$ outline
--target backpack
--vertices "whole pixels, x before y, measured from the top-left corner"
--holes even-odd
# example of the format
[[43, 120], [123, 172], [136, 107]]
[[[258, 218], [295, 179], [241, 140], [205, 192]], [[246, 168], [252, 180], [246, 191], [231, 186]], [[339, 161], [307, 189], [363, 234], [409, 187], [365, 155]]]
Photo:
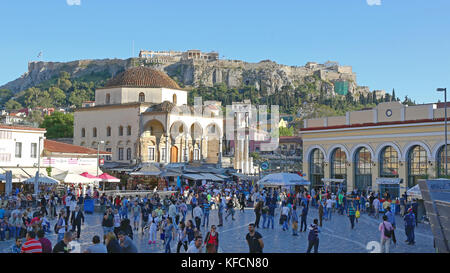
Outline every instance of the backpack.
[[384, 236], [388, 238], [391, 238], [392, 234], [392, 230], [387, 230], [385, 225], [383, 221], [384, 231]]

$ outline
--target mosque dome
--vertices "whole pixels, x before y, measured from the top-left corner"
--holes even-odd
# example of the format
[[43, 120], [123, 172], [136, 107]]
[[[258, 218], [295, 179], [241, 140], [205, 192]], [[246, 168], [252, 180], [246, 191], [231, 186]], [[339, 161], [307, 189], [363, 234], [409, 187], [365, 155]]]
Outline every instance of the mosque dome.
[[120, 87], [129, 87], [152, 88], [156, 88], [181, 89], [175, 81], [171, 79], [168, 75], [163, 72], [143, 66], [139, 66], [128, 69], [120, 73], [111, 79], [105, 84], [105, 88]]

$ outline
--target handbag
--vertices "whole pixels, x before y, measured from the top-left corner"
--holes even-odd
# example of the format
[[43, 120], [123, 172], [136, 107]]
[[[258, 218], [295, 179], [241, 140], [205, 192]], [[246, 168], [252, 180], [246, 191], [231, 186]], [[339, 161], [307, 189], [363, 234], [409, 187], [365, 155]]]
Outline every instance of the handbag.
[[392, 234], [392, 231], [391, 230], [387, 230], [383, 221], [384, 231], [384, 236], [388, 238], [391, 238]]
[[355, 213], [355, 217], [358, 218], [360, 217], [360, 212], [358, 209]]

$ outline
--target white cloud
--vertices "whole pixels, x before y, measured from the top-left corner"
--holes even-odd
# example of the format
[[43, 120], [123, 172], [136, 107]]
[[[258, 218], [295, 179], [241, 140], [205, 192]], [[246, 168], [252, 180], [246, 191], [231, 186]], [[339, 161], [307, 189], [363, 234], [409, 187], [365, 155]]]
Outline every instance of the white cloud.
[[376, 5], [378, 6], [381, 5], [381, 0], [366, 0], [367, 4], [371, 6]]
[[81, 0], [66, 0], [67, 4], [71, 6], [75, 5], [79, 5], [77, 6], [81, 5]]

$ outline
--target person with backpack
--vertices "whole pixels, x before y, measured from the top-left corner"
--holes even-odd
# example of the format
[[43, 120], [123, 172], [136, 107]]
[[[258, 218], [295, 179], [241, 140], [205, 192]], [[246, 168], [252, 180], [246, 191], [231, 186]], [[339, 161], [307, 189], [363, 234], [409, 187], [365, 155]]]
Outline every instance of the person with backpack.
[[320, 229], [318, 225], [318, 219], [314, 219], [312, 224], [309, 227], [308, 241], [308, 245], [307, 252], [305, 253], [310, 253], [312, 248], [314, 247], [314, 253], [318, 253], [319, 239], [319, 238], [318, 234], [320, 233]]
[[216, 227], [217, 226], [213, 225], [211, 226], [211, 230], [206, 234], [204, 243], [206, 247], [206, 253], [216, 253], [218, 252], [219, 240], [219, 234], [220, 233], [216, 232]]
[[381, 243], [380, 241], [381, 247], [381, 253], [389, 253], [389, 248], [392, 235], [394, 229], [390, 222], [388, 221], [388, 217], [385, 215], [383, 215], [383, 221], [379, 226], [379, 230], [381, 233]]

